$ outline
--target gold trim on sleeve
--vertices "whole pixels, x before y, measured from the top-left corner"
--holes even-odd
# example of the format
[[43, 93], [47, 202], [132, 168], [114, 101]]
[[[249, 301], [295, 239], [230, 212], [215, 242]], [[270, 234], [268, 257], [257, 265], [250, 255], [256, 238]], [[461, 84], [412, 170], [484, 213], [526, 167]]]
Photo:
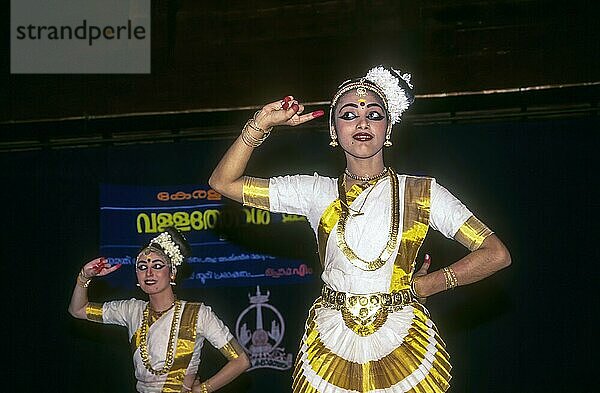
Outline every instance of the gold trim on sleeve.
[[221, 348], [219, 348], [219, 351], [229, 360], [237, 359], [240, 355], [244, 353], [244, 351], [235, 339], [232, 339], [226, 344]]
[[86, 307], [86, 315], [88, 320], [101, 323], [103, 322], [103, 305], [104, 304], [100, 303], [89, 302], [87, 306]]
[[454, 237], [456, 241], [457, 241], [466, 247], [471, 251], [477, 250], [486, 238], [493, 233], [488, 227], [474, 216], [472, 215], [458, 230]]
[[263, 209], [268, 211], [270, 207], [269, 192], [269, 179], [250, 177], [245, 175], [243, 186], [243, 205]]

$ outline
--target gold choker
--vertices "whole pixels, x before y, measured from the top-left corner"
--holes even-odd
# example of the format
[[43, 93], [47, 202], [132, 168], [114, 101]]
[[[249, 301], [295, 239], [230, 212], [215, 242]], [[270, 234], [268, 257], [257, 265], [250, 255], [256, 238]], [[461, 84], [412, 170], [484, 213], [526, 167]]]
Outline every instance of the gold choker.
[[388, 168], [384, 168], [381, 172], [375, 175], [369, 176], [360, 176], [353, 173], [348, 170], [348, 168], [345, 168], [345, 175], [352, 179], [359, 181], [366, 182], [368, 182], [381, 179], [383, 177], [387, 174], [388, 170]]

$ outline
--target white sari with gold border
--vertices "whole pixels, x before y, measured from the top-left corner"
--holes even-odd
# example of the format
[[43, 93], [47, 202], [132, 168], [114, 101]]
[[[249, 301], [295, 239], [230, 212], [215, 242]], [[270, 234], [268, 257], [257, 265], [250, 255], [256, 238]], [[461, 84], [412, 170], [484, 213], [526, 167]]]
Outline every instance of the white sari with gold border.
[[[169, 392], [180, 392], [185, 375], [196, 375], [200, 361], [201, 350], [206, 339], [217, 349], [225, 348], [233, 337], [226, 325], [217, 317], [210, 307], [203, 304], [180, 301], [182, 305], [180, 314], [175, 322], [175, 361], [168, 373], [161, 375], [156, 375], [148, 371], [144, 365], [140, 353], [140, 329], [143, 319], [143, 314], [148, 302], [136, 299], [130, 299], [100, 303], [90, 303], [86, 310], [89, 320], [102, 323], [119, 325], [127, 327], [130, 341], [132, 347], [135, 376], [137, 381], [136, 388], [138, 392], [148, 393]], [[171, 308], [153, 323], [149, 326], [147, 334], [148, 350], [151, 368], [158, 371], [164, 367], [175, 308]]]
[[[353, 294], [389, 293], [408, 289], [414, 271], [416, 254], [429, 226], [449, 238], [454, 238], [472, 250], [476, 249], [491, 232], [455, 197], [433, 179], [397, 175], [399, 236], [398, 244], [391, 256], [379, 269], [363, 270], [351, 263], [335, 241], [340, 211], [340, 202], [338, 198], [338, 180], [316, 174], [312, 176], [300, 175], [262, 179], [246, 178], [244, 186], [244, 204], [279, 212], [306, 216], [317, 238], [323, 271], [322, 280], [330, 289]], [[360, 335], [347, 324], [341, 311], [327, 306], [319, 297], [310, 311], [295, 367], [293, 392], [347, 393], [356, 392], [398, 393], [403, 392], [444, 392], [449, 387], [450, 365], [445, 346], [425, 308], [416, 302], [389, 314], [382, 325], [375, 328], [371, 334]], [[376, 259], [388, 241], [392, 216], [391, 181], [387, 176], [365, 189], [355, 185], [346, 194], [352, 213], [345, 227], [345, 242], [363, 261]]]

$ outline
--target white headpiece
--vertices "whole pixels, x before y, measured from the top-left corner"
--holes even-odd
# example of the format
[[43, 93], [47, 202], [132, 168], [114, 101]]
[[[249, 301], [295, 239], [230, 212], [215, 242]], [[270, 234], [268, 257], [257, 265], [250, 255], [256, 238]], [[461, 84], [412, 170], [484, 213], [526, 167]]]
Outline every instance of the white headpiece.
[[397, 124], [400, 120], [403, 112], [408, 109], [413, 101], [413, 96], [400, 85], [404, 84], [412, 90], [413, 86], [410, 82], [411, 75], [407, 73], [402, 74], [398, 71], [392, 68], [395, 73], [399, 75], [403, 82], [400, 82], [399, 78], [395, 76], [387, 69], [382, 66], [377, 66], [368, 71], [365, 78], [378, 86], [383, 92], [387, 100], [388, 110], [392, 124]]
[[154, 238], [150, 241], [149, 246], [150, 247], [155, 244], [159, 246], [170, 260], [173, 266], [180, 266], [184, 259], [184, 257], [179, 247], [173, 240], [169, 233], [164, 232]]

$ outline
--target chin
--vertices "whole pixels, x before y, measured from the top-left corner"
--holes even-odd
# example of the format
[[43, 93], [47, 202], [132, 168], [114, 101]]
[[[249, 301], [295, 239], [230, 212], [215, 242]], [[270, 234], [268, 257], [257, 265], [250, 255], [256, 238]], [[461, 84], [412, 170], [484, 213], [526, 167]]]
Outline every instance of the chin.
[[364, 146], [364, 148], [358, 148], [354, 147], [350, 149], [344, 149], [345, 153], [355, 158], [362, 159], [369, 159], [374, 157], [378, 155], [382, 150], [381, 146], [379, 149], [371, 146]]

